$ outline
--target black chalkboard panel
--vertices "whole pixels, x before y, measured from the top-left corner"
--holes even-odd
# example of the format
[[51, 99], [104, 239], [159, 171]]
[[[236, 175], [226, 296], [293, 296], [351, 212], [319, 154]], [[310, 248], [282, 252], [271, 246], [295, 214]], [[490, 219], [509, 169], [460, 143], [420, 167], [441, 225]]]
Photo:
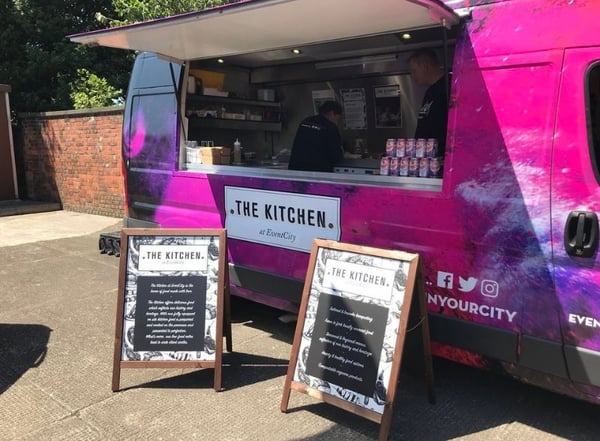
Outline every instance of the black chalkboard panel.
[[424, 346], [426, 377], [428, 381], [430, 402], [433, 402], [432, 369], [426, 303], [420, 266], [419, 255], [395, 251], [319, 239], [315, 239], [311, 253], [291, 356], [281, 404], [281, 411], [287, 411], [291, 389], [305, 393], [381, 424], [380, 440], [387, 439], [391, 422], [391, 414], [401, 362], [409, 315], [413, 301], [418, 301], [419, 320]]
[[137, 282], [137, 290], [135, 324], [133, 347], [134, 352], [145, 351], [193, 351], [200, 352], [204, 350], [204, 339], [207, 278], [206, 276], [139, 276]]
[[[139, 229], [129, 228], [122, 231], [122, 249], [120, 265], [113, 374], [113, 392], [119, 389], [120, 369], [130, 367], [215, 367], [215, 389], [220, 390], [223, 325], [224, 319], [230, 327], [229, 315], [225, 312], [227, 276], [225, 230], [191, 229], [187, 230], [165, 229]], [[228, 327], [227, 335], [229, 350], [231, 333]]]
[[306, 364], [306, 374], [340, 386], [342, 388], [358, 392], [367, 397], [374, 396], [388, 310], [384, 307], [334, 295], [323, 294], [320, 297]]

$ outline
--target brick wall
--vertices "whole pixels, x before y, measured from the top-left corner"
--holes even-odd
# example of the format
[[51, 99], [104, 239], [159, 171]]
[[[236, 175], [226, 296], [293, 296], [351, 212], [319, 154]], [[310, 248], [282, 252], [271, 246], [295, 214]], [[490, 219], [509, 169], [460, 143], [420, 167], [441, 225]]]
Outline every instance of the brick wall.
[[51, 202], [60, 202], [64, 210], [116, 217], [122, 217], [124, 213], [124, 202], [121, 151], [121, 131], [123, 110], [121, 106], [108, 108], [79, 111], [51, 112], [31, 114], [22, 114], [18, 116], [19, 127], [15, 141], [20, 194], [21, 199]]

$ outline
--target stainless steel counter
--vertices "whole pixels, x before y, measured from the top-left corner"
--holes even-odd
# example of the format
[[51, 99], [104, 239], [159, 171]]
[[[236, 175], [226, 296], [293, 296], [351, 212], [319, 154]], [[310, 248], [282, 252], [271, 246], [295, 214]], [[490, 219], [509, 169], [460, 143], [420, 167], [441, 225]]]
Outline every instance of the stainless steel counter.
[[[176, 173], [188, 173], [190, 177], [214, 174], [244, 177], [252, 177], [264, 179], [274, 179], [352, 185], [361, 185], [398, 188], [409, 190], [441, 192], [443, 179], [412, 177], [384, 176], [379, 175], [379, 168], [377, 167], [377, 173], [339, 173], [296, 171], [287, 169], [287, 163], [279, 163], [271, 162], [267, 164], [253, 163], [245, 163], [241, 165], [206, 165], [198, 164], [192, 165], [187, 169]], [[344, 162], [339, 164], [351, 166], [359, 165], [363, 167], [380, 162], [377, 160], [350, 160], [354, 161], [369, 161], [367, 162]], [[374, 170], [372, 169], [362, 168], [362, 170]]]
[[343, 158], [340, 162], [336, 164], [334, 168], [334, 172], [339, 173], [364, 174], [371, 175], [375, 175], [379, 174], [380, 168], [380, 161], [376, 159], [351, 159]]

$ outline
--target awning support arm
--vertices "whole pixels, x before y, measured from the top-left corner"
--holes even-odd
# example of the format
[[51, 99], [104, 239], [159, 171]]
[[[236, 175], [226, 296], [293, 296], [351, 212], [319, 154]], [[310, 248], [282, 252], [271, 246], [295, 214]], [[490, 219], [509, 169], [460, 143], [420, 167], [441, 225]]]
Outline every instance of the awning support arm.
[[175, 76], [172, 62], [169, 62], [169, 67], [171, 76], [172, 84], [174, 89], [177, 106], [177, 116], [178, 122], [180, 126], [180, 131], [183, 135], [185, 142], [188, 136], [185, 129], [181, 109], [181, 94], [178, 89], [177, 82]]
[[446, 19], [442, 17], [443, 48], [444, 65], [445, 85], [445, 89], [446, 101], [449, 105], [449, 86], [450, 88], [449, 79], [449, 70], [452, 68], [448, 66], [449, 61], [448, 46], [448, 40], [446, 23]]

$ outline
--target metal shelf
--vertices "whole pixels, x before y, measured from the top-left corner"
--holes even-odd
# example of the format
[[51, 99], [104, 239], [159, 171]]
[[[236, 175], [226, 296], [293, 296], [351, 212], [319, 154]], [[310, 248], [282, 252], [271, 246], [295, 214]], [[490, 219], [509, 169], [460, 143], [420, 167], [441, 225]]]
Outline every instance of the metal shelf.
[[221, 119], [217, 118], [196, 118], [190, 117], [189, 122], [190, 126], [202, 128], [213, 129], [247, 130], [266, 131], [272, 131], [274, 132], [281, 131], [281, 122], [270, 122], [246, 120]]
[[188, 103], [201, 103], [206, 102], [228, 104], [237, 104], [255, 106], [270, 108], [275, 108], [279, 109], [282, 105], [278, 102], [264, 101], [254, 100], [239, 98], [234, 98], [224, 97], [205, 95], [194, 95], [188, 94], [187, 99]]

